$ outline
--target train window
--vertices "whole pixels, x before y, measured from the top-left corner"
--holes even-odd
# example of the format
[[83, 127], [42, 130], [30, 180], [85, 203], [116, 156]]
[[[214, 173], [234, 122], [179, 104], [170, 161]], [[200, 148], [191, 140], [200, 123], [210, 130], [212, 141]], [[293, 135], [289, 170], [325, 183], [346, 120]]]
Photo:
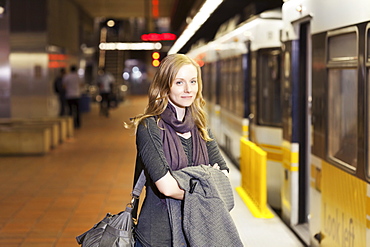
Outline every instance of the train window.
[[236, 77], [236, 67], [237, 67], [235, 58], [232, 58], [230, 61], [230, 74], [229, 78], [230, 90], [230, 108], [231, 112], [235, 113], [236, 103], [235, 93]]
[[219, 62], [216, 62], [212, 63], [212, 88], [213, 88], [212, 92], [214, 92], [213, 98], [213, 102], [216, 104], [220, 104], [220, 79], [219, 72], [220, 74], [218, 67], [219, 69]]
[[224, 66], [225, 65], [223, 69], [224, 69], [224, 79], [223, 84], [225, 84], [226, 88], [225, 95], [226, 93], [226, 98], [225, 106], [226, 104], [226, 109], [230, 111], [231, 109], [231, 99], [232, 101], [231, 95], [232, 83], [231, 79], [230, 66], [230, 59], [227, 59], [226, 58]]
[[328, 47], [328, 54], [329, 62], [334, 62], [353, 61], [357, 60], [357, 35], [355, 31], [351, 31], [353, 32], [346, 33], [342, 33], [338, 35], [333, 36], [329, 36]]
[[[370, 114], [370, 99], [369, 101], [370, 93], [370, 86], [369, 88], [370, 83], [370, 23], [368, 23], [367, 28], [367, 40], [366, 44], [367, 44], [366, 48], [367, 52], [367, 85], [369, 89], [367, 93], [368, 101], [369, 102], [367, 106], [368, 112], [368, 118], [369, 120]], [[368, 150], [367, 155], [368, 153], [367, 162], [367, 172], [369, 178], [370, 176], [370, 155], [369, 157], [370, 151], [370, 136], [369, 132], [370, 128], [370, 121], [368, 120], [367, 120], [368, 126], [368, 131], [366, 136], [368, 136], [368, 143], [367, 148]]]
[[220, 95], [221, 99], [220, 106], [228, 110], [230, 110], [230, 102], [229, 91], [231, 84], [230, 86], [229, 75], [229, 64], [228, 60], [222, 60], [220, 65], [221, 75], [220, 87], [221, 91]]
[[210, 86], [211, 85], [211, 81], [210, 68], [209, 64], [204, 64], [201, 68], [202, 77], [203, 85], [203, 95], [206, 101], [211, 101], [212, 94]]
[[357, 167], [357, 146], [358, 134], [357, 130], [358, 125], [357, 120], [358, 113], [357, 108], [357, 92], [358, 88], [357, 83], [357, 68], [352, 68], [336, 69], [334, 68], [329, 70], [328, 86], [329, 91], [328, 118], [328, 147], [329, 157], [335, 161], [353, 170]]
[[225, 84], [226, 88], [225, 95], [226, 93], [226, 98], [225, 106], [226, 104], [226, 109], [231, 112], [233, 111], [233, 99], [232, 95], [233, 89], [233, 66], [232, 61], [230, 58], [225, 60], [224, 73], [224, 79], [223, 84]]
[[281, 94], [280, 71], [280, 58], [281, 54], [280, 50], [267, 50], [261, 51], [259, 55], [258, 82], [258, 122], [261, 124], [275, 126], [281, 126], [282, 117], [281, 112]]
[[334, 162], [351, 170], [357, 169], [358, 139], [358, 89], [357, 70], [358, 64], [357, 49], [358, 39], [356, 26], [343, 29], [337, 30], [328, 33], [327, 45], [328, 57], [328, 131], [327, 135], [328, 145], [328, 157]]
[[367, 62], [370, 63], [370, 23], [368, 24], [369, 28], [367, 31]]
[[231, 103], [232, 101], [231, 108], [232, 112], [236, 115], [240, 117], [243, 117], [243, 80], [242, 72], [243, 74], [242, 65], [242, 57], [240, 56], [235, 56], [231, 61], [231, 80], [232, 88]]
[[244, 83], [243, 68], [243, 60], [242, 56], [240, 56], [237, 58], [235, 70], [236, 69], [235, 75], [236, 77], [236, 82], [234, 90], [235, 91], [236, 113], [238, 116], [243, 117], [244, 115], [244, 99], [243, 101], [244, 95], [244, 88], [243, 81]]
[[226, 107], [226, 96], [225, 91], [226, 93], [226, 87], [224, 83], [225, 79], [224, 67], [224, 62], [222, 59], [220, 63], [219, 62], [220, 67], [219, 67], [221, 72], [220, 73], [220, 103], [221, 107]]
[[215, 98], [214, 83], [213, 65], [214, 64], [208, 63], [203, 66], [206, 67], [207, 71], [207, 89], [206, 87], [207, 93], [207, 100], [213, 103]]
[[[367, 151], [368, 157], [367, 167], [368, 173], [368, 177], [370, 177], [370, 156], [369, 158], [370, 150], [370, 135], [368, 131], [367, 137], [368, 135], [368, 153]], [[370, 83], [370, 64], [367, 68], [367, 85], [369, 85]], [[369, 98], [370, 96], [370, 89], [368, 86], [368, 92], [367, 94]], [[370, 130], [370, 121], [366, 121], [368, 122], [368, 130], [369, 132]], [[369, 113], [370, 107], [370, 103], [368, 99], [369, 104], [368, 102], [367, 108], [369, 109], [368, 112]], [[368, 43], [370, 38], [368, 34]], [[370, 113], [369, 115], [368, 113], [368, 118], [370, 117]], [[370, 46], [368, 46], [368, 51], [370, 47]], [[369, 58], [370, 60], [370, 56], [369, 54]]]

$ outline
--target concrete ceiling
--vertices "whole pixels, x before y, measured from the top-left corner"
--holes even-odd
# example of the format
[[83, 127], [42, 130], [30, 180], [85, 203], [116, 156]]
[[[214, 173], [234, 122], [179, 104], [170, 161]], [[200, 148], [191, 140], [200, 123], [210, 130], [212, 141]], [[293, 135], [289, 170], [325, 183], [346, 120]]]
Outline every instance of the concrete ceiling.
[[[88, 13], [93, 17], [105, 17], [121, 19], [125, 19], [133, 17], [148, 17], [148, 13], [151, 13], [152, 0], [73, 0], [76, 2]], [[159, 17], [171, 17], [173, 11], [176, 6], [177, 0], [158, 0]]]
[[[170, 17], [170, 32], [181, 33], [187, 25], [186, 22], [187, 17], [193, 17], [202, 5], [205, 0], [73, 0], [92, 17], [101, 18], [107, 18], [126, 19], [134, 17], [152, 18], [152, 8], [153, 2], [158, 1], [158, 11], [159, 17]], [[245, 20], [250, 14], [256, 14], [264, 10], [281, 6], [283, 0], [224, 0], [218, 9], [213, 13], [209, 19], [193, 37], [184, 48], [184, 52], [189, 49], [190, 45], [200, 39], [212, 39], [219, 26], [227, 20], [237, 14], [242, 15]]]
[[[136, 17], [149, 18], [150, 20], [153, 16], [152, 13], [154, 0], [73, 0], [92, 17], [97, 18], [105, 18], [126, 19]], [[197, 7], [200, 4], [204, 2], [204, 0], [156, 0], [158, 3], [158, 17], [168, 17], [171, 21], [171, 30], [177, 30], [183, 27], [186, 19], [194, 5]]]

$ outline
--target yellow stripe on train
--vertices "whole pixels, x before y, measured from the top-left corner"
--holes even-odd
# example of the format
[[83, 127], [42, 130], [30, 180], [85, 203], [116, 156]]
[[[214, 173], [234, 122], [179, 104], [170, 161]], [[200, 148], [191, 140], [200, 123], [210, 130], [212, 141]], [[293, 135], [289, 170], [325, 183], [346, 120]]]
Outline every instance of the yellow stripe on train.
[[267, 154], [267, 160], [278, 162], [280, 162], [280, 164], [283, 160], [283, 154], [282, 147], [277, 146], [268, 144], [260, 144], [259, 142], [258, 146], [262, 148]]
[[368, 242], [370, 246], [370, 184], [367, 184], [367, 189], [366, 206], [366, 219], [367, 235], [367, 244]]
[[369, 198], [367, 195], [367, 183], [360, 179], [334, 166], [322, 161], [322, 172], [321, 191], [322, 195], [321, 210], [321, 231], [324, 237], [321, 243], [322, 246], [342, 246], [365, 247], [366, 243], [367, 233], [369, 226], [367, 218], [369, 210]]
[[283, 153], [283, 165], [285, 169], [291, 172], [297, 172], [299, 169], [298, 164], [299, 166], [299, 151], [298, 153], [299, 148], [297, 147], [299, 147], [297, 143], [292, 143], [285, 141], [284, 140], [282, 149]]

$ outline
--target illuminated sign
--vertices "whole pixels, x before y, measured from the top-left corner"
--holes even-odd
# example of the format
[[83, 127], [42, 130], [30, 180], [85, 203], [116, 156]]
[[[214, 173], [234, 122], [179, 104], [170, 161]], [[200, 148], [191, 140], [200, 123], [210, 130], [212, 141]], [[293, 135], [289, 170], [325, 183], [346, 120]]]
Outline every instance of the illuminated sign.
[[64, 54], [48, 54], [49, 60], [48, 67], [51, 68], [58, 68], [67, 67], [67, 62], [68, 56]]
[[141, 35], [141, 40], [146, 41], [166, 41], [176, 40], [177, 36], [175, 34], [169, 33], [148, 33], [150, 34], [145, 34]]
[[158, 18], [159, 16], [159, 0], [152, 0], [152, 15], [154, 18]]

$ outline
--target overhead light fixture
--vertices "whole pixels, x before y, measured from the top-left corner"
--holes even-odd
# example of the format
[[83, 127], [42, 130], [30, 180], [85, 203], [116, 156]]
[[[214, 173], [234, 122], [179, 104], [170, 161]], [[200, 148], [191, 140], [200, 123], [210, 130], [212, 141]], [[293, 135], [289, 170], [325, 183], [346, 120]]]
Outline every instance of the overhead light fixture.
[[159, 50], [162, 48], [162, 44], [158, 42], [154, 43], [155, 42], [151, 42], [131, 43], [118, 43], [113, 42], [109, 43], [100, 43], [99, 45], [99, 49], [102, 50]]
[[4, 0], [0, 0], [0, 17], [4, 17], [3, 16], [5, 12], [6, 5], [6, 1]]
[[184, 31], [176, 41], [169, 51], [168, 54], [173, 54], [178, 52], [188, 41], [205, 22], [219, 5], [224, 1], [222, 0], [207, 0], [203, 5], [187, 27], [186, 27]]
[[115, 25], [115, 21], [113, 20], [108, 20], [107, 22], [107, 26], [110, 27], [114, 27]]

